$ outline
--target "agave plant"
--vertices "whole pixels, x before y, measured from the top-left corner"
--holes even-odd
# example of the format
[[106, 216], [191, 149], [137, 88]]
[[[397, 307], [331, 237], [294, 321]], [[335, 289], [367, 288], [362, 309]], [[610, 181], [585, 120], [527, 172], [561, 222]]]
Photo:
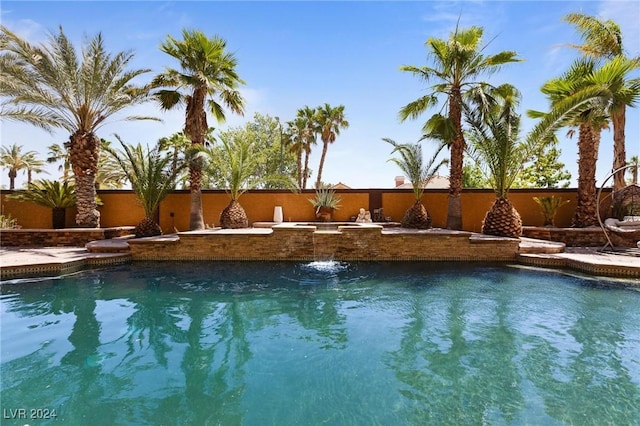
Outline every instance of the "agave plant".
[[157, 222], [158, 210], [161, 201], [175, 188], [178, 177], [186, 163], [181, 162], [174, 166], [173, 158], [162, 154], [158, 146], [144, 148], [140, 143], [134, 146], [125, 144], [116, 134], [116, 137], [122, 146], [122, 150], [116, 150], [110, 147], [105, 147], [105, 151], [109, 153], [120, 166], [127, 177], [144, 210], [145, 218], [136, 226], [135, 233], [136, 237], [144, 237], [161, 235], [162, 231]]
[[388, 138], [383, 138], [384, 141], [392, 145], [394, 148], [391, 154], [399, 154], [399, 158], [391, 158], [389, 161], [395, 162], [411, 181], [415, 200], [414, 204], [406, 211], [401, 223], [402, 227], [418, 229], [427, 229], [431, 227], [431, 217], [421, 200], [424, 192], [424, 188], [437, 173], [441, 167], [448, 164], [448, 159], [444, 159], [436, 164], [436, 160], [441, 151], [446, 147], [446, 143], [441, 143], [434, 154], [425, 165], [423, 157], [422, 147], [419, 143], [409, 144], [400, 144]]
[[325, 187], [321, 187], [316, 189], [314, 198], [309, 200], [314, 207], [316, 208], [315, 213], [317, 219], [324, 222], [328, 222], [331, 221], [333, 212], [340, 207], [341, 198], [335, 194], [335, 190]]
[[66, 208], [75, 206], [76, 202], [75, 185], [69, 181], [38, 180], [28, 184], [26, 190], [9, 195], [8, 198], [24, 201], [32, 202], [38, 205], [52, 209], [52, 225], [54, 229], [65, 228], [65, 216]]

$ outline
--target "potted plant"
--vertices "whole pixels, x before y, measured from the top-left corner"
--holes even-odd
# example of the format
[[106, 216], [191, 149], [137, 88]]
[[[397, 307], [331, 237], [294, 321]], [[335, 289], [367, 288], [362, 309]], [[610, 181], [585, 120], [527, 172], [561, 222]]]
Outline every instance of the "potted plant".
[[334, 211], [340, 207], [339, 202], [342, 199], [335, 194], [335, 190], [328, 188], [317, 188], [315, 194], [315, 198], [309, 200], [315, 208], [315, 215], [317, 220], [323, 222], [330, 222]]
[[42, 179], [33, 182], [28, 185], [26, 190], [18, 192], [9, 196], [10, 198], [22, 201], [28, 201], [44, 207], [48, 207], [52, 209], [52, 225], [53, 229], [60, 229], [65, 227], [66, 212], [66, 208], [76, 206], [75, 185], [69, 181], [62, 182]]
[[555, 226], [554, 220], [558, 209], [564, 205], [568, 204], [571, 201], [567, 200], [562, 200], [562, 197], [552, 196], [545, 197], [533, 197], [533, 199], [540, 207], [542, 211], [544, 218], [544, 222], [543, 226]]

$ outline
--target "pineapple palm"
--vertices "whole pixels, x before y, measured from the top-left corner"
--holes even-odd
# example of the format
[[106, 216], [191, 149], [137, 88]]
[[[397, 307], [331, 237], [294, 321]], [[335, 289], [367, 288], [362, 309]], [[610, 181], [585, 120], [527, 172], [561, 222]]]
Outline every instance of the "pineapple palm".
[[136, 226], [135, 233], [136, 237], [147, 237], [163, 234], [157, 222], [158, 211], [160, 203], [175, 188], [177, 180], [185, 164], [180, 162], [174, 164], [172, 156], [162, 154], [158, 146], [144, 149], [140, 144], [134, 146], [125, 144], [116, 134], [116, 136], [122, 147], [121, 152], [106, 145], [105, 150], [121, 168], [126, 175], [144, 210], [145, 218]]
[[427, 210], [421, 201], [425, 186], [437, 173], [440, 168], [448, 163], [447, 159], [442, 160], [436, 164], [436, 158], [446, 146], [445, 142], [441, 144], [429, 161], [425, 165], [423, 157], [422, 147], [419, 143], [411, 144], [400, 144], [388, 138], [383, 138], [384, 141], [392, 145], [394, 148], [391, 154], [398, 153], [400, 157], [388, 160], [398, 165], [411, 181], [415, 198], [414, 204], [406, 211], [401, 223], [402, 227], [418, 229], [427, 229], [431, 227], [431, 218]]
[[514, 112], [519, 102], [519, 93], [513, 86], [505, 84], [490, 91], [495, 102], [483, 108], [473, 109], [467, 105], [465, 115], [470, 127], [466, 138], [469, 142], [468, 153], [486, 174], [496, 195], [496, 199], [490, 210], [486, 214], [482, 227], [482, 234], [512, 237], [519, 237], [522, 233], [522, 222], [519, 214], [508, 199], [508, 192], [525, 163], [538, 144], [538, 139], [529, 138], [525, 141], [519, 140], [520, 116]]
[[251, 151], [252, 146], [252, 142], [238, 138], [231, 141], [222, 139], [222, 155], [218, 162], [218, 167], [220, 167], [222, 176], [224, 176], [227, 184], [227, 191], [230, 197], [230, 204], [221, 212], [220, 219], [220, 224], [222, 228], [228, 228], [232, 229], [245, 228], [249, 226], [246, 213], [240, 204], [238, 200], [243, 193], [246, 192], [253, 183], [253, 173], [256, 167], [256, 161]]
[[[3, 103], [3, 118], [26, 122], [48, 131], [58, 127], [70, 132], [69, 142], [65, 142], [75, 179], [77, 202], [76, 224], [85, 227], [99, 227], [99, 213], [97, 209], [95, 179], [98, 169], [100, 140], [95, 132], [112, 117], [127, 108], [148, 101], [149, 87], [139, 87], [132, 84], [132, 80], [149, 71], [145, 69], [131, 70], [126, 69], [134, 55], [130, 52], [122, 52], [112, 55], [105, 50], [104, 41], [100, 33], [83, 46], [80, 57], [60, 28], [59, 34], [52, 34], [47, 45], [38, 46], [32, 45], [1, 25], [2, 49], [0, 60], [3, 65], [3, 71], [0, 77], [0, 94], [9, 101]], [[149, 117], [131, 116], [124, 120], [154, 119]]]

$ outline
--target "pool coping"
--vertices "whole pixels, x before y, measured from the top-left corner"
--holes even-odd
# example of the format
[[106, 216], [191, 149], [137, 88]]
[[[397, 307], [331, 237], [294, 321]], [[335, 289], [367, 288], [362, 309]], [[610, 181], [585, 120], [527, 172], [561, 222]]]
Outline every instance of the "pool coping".
[[[122, 250], [124, 242], [120, 241], [116, 244], [119, 250], [111, 253], [109, 249], [114, 244], [108, 240], [90, 242], [87, 247], [93, 247], [90, 252], [86, 247], [0, 247], [0, 281], [15, 279], [62, 275], [89, 268], [113, 266], [133, 262], [131, 254]], [[521, 237], [518, 254], [514, 260], [498, 260], [506, 264], [513, 263], [543, 268], [572, 270], [595, 276], [626, 278], [640, 278], [640, 257], [626, 256], [602, 252], [593, 247], [566, 247], [561, 243]], [[490, 241], [492, 237], [479, 234], [470, 233], [475, 243]], [[178, 236], [172, 234], [156, 237], [169, 242], [179, 240]], [[422, 259], [417, 261], [428, 262], [457, 261], [444, 259], [433, 260]], [[257, 230], [252, 233], [262, 234], [265, 230]], [[397, 259], [392, 261], [406, 261], [406, 259]], [[101, 251], [101, 245], [106, 246]], [[636, 283], [640, 286], [640, 280]]]

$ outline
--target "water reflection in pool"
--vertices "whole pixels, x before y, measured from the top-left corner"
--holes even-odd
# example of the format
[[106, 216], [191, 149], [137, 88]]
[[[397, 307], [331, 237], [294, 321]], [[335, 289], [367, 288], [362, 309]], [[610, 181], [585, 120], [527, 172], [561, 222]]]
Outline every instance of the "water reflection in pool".
[[[414, 424], [634, 424], [640, 416], [640, 293], [630, 289], [608, 287], [614, 283], [518, 268], [417, 263], [181, 263], [137, 264], [106, 270], [88, 271], [65, 278], [2, 286], [2, 391], [3, 410], [26, 408], [55, 409], [59, 424]], [[25, 424], [25, 419], [3, 418], [3, 424]]]

